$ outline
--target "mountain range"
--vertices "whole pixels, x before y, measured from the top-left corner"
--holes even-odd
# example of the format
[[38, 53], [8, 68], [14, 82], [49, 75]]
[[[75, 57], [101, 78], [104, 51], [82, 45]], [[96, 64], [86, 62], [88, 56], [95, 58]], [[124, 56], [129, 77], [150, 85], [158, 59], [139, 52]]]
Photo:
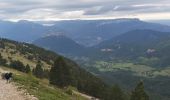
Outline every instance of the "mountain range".
[[97, 44], [105, 40], [107, 40], [113, 38], [113, 37], [127, 32], [132, 30], [141, 29], [147, 29], [164, 32], [168, 32], [170, 31], [170, 27], [165, 25], [158, 24], [146, 22], [142, 21], [138, 19], [128, 19], [124, 18], [122, 19], [104, 20], [81, 20], [65, 21], [61, 21], [57, 22], [52, 26], [50, 26], [54, 29], [60, 29], [64, 31], [62, 32], [66, 34], [65, 35], [71, 38], [75, 41], [83, 45], [88, 46], [92, 46]]
[[[147, 29], [164, 32], [169, 32], [170, 30], [170, 26], [158, 24], [147, 22], [142, 21], [138, 19], [134, 19], [122, 18], [122, 19], [102, 20], [71, 20], [59, 21], [53, 22], [53, 25], [46, 25], [42, 24], [43, 22], [35, 22], [23, 20], [16, 22], [4, 21], [0, 21], [0, 36], [2, 37], [24, 42], [32, 42], [42, 37], [52, 35], [64, 35], [70, 38], [76, 42], [82, 45], [87, 47], [97, 45], [97, 44], [102, 42], [102, 41], [110, 39], [118, 35], [123, 34], [127, 32], [132, 30], [143, 29]], [[44, 23], [48, 24], [48, 22], [44, 22]]]
[[157, 47], [158, 47], [158, 44], [160, 49], [161, 46], [159, 45], [162, 41], [169, 41], [170, 37], [170, 32], [162, 32], [150, 30], [134, 30], [115, 37], [111, 39], [104, 41], [103, 42], [99, 44], [94, 47], [94, 48], [99, 50], [97, 51], [103, 54], [108, 58], [109, 57], [120, 57], [130, 59], [130, 58], [134, 58], [142, 56], [146, 56], [149, 51], [149, 50], [154, 52], [156, 57], [156, 53], [160, 52]]

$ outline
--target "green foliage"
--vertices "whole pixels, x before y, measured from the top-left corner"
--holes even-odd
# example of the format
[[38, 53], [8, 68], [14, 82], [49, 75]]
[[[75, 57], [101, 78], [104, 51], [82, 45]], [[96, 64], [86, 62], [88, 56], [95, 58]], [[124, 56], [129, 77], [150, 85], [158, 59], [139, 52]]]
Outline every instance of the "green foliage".
[[36, 97], [40, 100], [75, 100], [72, 98], [76, 98], [76, 100], [87, 100], [82, 97], [77, 95], [69, 95], [62, 90], [61, 89], [50, 86], [42, 81], [43, 80], [40, 80], [31, 75], [20, 73], [21, 74], [14, 75], [14, 80], [16, 83], [20, 83], [18, 85], [20, 86], [21, 85], [23, 89], [27, 90], [27, 92]]
[[54, 62], [54, 66], [51, 68], [50, 73], [50, 79], [49, 79], [51, 84], [58, 85], [56, 86], [62, 87], [66, 87], [70, 85], [72, 85], [72, 76], [71, 71], [69, 67], [64, 60], [64, 58], [60, 57]]
[[0, 54], [0, 65], [6, 65], [7, 61], [6, 59], [3, 59], [1, 53]]
[[151, 58], [143, 57], [139, 57], [137, 60], [137, 64], [141, 64], [151, 66], [155, 66], [153, 67], [158, 66], [159, 67], [161, 63], [160, 64], [160, 59], [157, 57], [149, 57]]
[[25, 67], [23, 63], [21, 61], [17, 60], [18, 61], [11, 61], [10, 66], [10, 67], [15, 69], [19, 71], [25, 72]]
[[71, 88], [67, 88], [65, 92], [69, 95], [73, 95], [73, 90]]
[[[54, 65], [51, 69], [50, 72], [50, 76], [49, 80], [51, 84], [56, 85], [63, 88], [64, 87], [70, 86], [70, 85], [75, 87], [80, 91], [93, 96], [99, 98], [106, 100], [112, 100], [111, 98], [115, 97], [114, 98], [116, 99], [112, 99], [115, 100], [117, 99], [115, 98], [119, 98], [120, 100], [124, 100], [123, 95], [124, 97], [124, 94], [119, 87], [115, 87], [115, 88], [111, 90], [110, 87], [111, 86], [108, 86], [102, 81], [98, 78], [97, 78], [89, 73], [81, 69], [75, 69], [73, 65], [68, 65], [70, 64], [61, 57], [59, 57], [56, 61], [55, 59]], [[111, 95], [114, 94], [116, 95]]]
[[31, 69], [29, 65], [27, 64], [25, 68], [25, 72], [28, 73], [32, 72], [31, 71]]
[[143, 82], [139, 82], [141, 83], [138, 83], [134, 91], [132, 91], [131, 98], [130, 100], [149, 100], [149, 96], [147, 94], [144, 90], [144, 87]]
[[21, 61], [17, 60], [18, 61], [12, 61], [11, 59], [11, 62], [9, 66], [10, 67], [19, 71], [26, 73], [30, 73], [31, 72], [31, 68], [30, 67], [28, 63], [25, 67], [24, 65]]
[[111, 88], [110, 93], [110, 98], [108, 99], [113, 100], [126, 100], [124, 98], [124, 94], [120, 87], [117, 85], [115, 85]]
[[43, 78], [44, 76], [43, 72], [44, 74], [44, 72], [42, 67], [40, 63], [37, 64], [35, 69], [33, 69], [33, 75], [34, 75], [38, 78]]

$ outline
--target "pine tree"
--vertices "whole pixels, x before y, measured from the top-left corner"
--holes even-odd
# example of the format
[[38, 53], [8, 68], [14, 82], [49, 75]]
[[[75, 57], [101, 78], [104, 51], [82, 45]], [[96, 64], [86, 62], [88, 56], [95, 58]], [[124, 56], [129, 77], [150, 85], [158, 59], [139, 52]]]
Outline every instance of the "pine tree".
[[50, 84], [56, 85], [60, 87], [64, 87], [72, 84], [72, 77], [71, 72], [69, 67], [65, 61], [63, 57], [59, 57], [59, 58], [55, 60], [54, 65], [51, 69], [50, 72]]
[[27, 64], [25, 68], [25, 72], [28, 73], [32, 72], [31, 71], [30, 66]]
[[123, 98], [124, 94], [123, 91], [121, 89], [118, 85], [114, 85], [112, 88], [110, 94], [111, 92], [110, 96], [110, 100], [124, 100], [124, 96]]
[[134, 91], [132, 91], [131, 98], [130, 100], [149, 100], [149, 96], [147, 94], [144, 90], [144, 86], [143, 82], [140, 82], [136, 87]]
[[42, 67], [40, 63], [37, 64], [35, 69], [33, 69], [33, 75], [34, 75], [38, 78], [43, 78], [43, 71]]

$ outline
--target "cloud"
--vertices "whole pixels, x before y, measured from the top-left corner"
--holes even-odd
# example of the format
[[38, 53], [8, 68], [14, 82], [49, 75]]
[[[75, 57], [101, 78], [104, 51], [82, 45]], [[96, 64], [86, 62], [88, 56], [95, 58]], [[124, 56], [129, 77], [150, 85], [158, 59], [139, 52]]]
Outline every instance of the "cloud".
[[103, 14], [110, 12], [111, 13], [117, 12], [118, 13], [135, 13], [133, 14], [138, 13], [145, 13], [160, 12], [170, 12], [170, 4], [144, 4], [128, 5], [115, 5], [117, 6], [112, 5], [108, 4], [110, 5], [107, 5], [99, 7], [95, 7], [88, 10], [86, 10], [84, 14], [87, 15]]
[[[170, 13], [170, 1], [166, 0], [70, 0], [21, 0], [0, 0], [0, 18], [8, 20], [9, 19], [18, 20], [22, 19], [37, 20], [49, 20], [70, 19], [80, 19], [89, 18], [95, 19], [106, 18], [133, 17], [137, 17], [145, 19], [150, 18], [152, 18], [150, 16], [154, 14], [161, 15], [164, 13]], [[161, 16], [162, 20], [165, 17]]]

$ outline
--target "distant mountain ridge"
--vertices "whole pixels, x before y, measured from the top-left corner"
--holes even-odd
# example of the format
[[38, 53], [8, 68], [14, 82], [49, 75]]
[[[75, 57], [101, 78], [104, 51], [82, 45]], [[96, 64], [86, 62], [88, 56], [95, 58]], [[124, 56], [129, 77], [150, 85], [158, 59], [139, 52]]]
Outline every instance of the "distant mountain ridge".
[[108, 40], [106, 40], [95, 46], [91, 47], [84, 47], [81, 45], [80, 45], [71, 39], [63, 35], [54, 36], [54, 35], [41, 38], [33, 42], [33, 44], [37, 45], [44, 48], [60, 53], [66, 56], [83, 56], [92, 58], [97, 59], [108, 59], [119, 58], [127, 59], [125, 58], [132, 59], [133, 59], [140, 56], [146, 56], [147, 51], [150, 50], [154, 49], [158, 49], [162, 47], [160, 44], [161, 43], [169, 40], [170, 38], [170, 32], [162, 32], [151, 30], [143, 29], [145, 30], [141, 30], [137, 29], [139, 30], [133, 30], [128, 32], [114, 37]]
[[110, 46], [116, 43], [120, 43], [131, 44], [129, 45], [135, 44], [139, 45], [140, 43], [140, 46], [145, 45], [149, 45], [151, 41], [152, 42], [160, 42], [160, 41], [165, 39], [169, 37], [170, 36], [170, 32], [162, 32], [151, 30], [134, 30], [130, 31], [121, 35], [114, 37], [112, 39], [104, 41], [95, 47], [102, 47], [102, 45], [105, 46], [110, 45]]
[[33, 23], [35, 22], [25, 21], [14, 22], [4, 21], [0, 21], [0, 36], [2, 37], [11, 39], [24, 42], [30, 42], [38, 38], [39, 38], [46, 33], [46, 28], [43, 26], [39, 24]]
[[164, 67], [168, 67], [170, 58], [169, 59], [170, 53], [168, 52], [170, 49], [170, 32], [161, 32], [150, 30], [133, 30], [135, 31], [130, 31], [121, 35], [112, 38], [112, 39], [104, 41], [96, 46], [89, 48], [89, 51], [84, 52], [84, 56], [88, 57], [91, 59], [109, 61], [114, 61], [112, 60], [118, 61], [116, 60], [127, 61], [138, 62], [138, 59], [140, 59], [140, 57], [145, 57], [143, 58], [150, 59], [155, 58], [159, 61], [156, 62], [157, 63], [155, 66], [155, 61], [151, 66], [156, 67], [154, 66]]
[[75, 42], [71, 39], [63, 35], [49, 35], [51, 36], [47, 36], [36, 40], [32, 43], [38, 46], [43, 47], [49, 50], [51, 50], [57, 53], [59, 53], [65, 55], [75, 55], [79, 53], [77, 52], [80, 52], [84, 50], [85, 48], [77, 43]]
[[[137, 19], [121, 18], [123, 19], [119, 19], [99, 20], [67, 20], [61, 21], [49, 22], [50, 25], [45, 25], [41, 23], [43, 22], [35, 22], [23, 20], [18, 22], [2, 21], [0, 21], [0, 36], [2, 37], [24, 42], [31, 42], [49, 34], [54, 34], [52, 35], [59, 34], [63, 34], [68, 37], [80, 44], [86, 46], [93, 46], [98, 44], [102, 42], [103, 41], [110, 39], [118, 35], [123, 34], [129, 31], [140, 29], [147, 29], [164, 32], [170, 32], [170, 26], [146, 22]], [[44, 24], [48, 24], [47, 22]]]
[[65, 35], [72, 38], [74, 40], [86, 46], [92, 46], [97, 44], [105, 40], [107, 40], [119, 35], [123, 34], [129, 31], [140, 29], [141, 30], [147, 29], [152, 30], [164, 32], [170, 32], [170, 26], [163, 25], [159, 24], [151, 23], [142, 21], [138, 19], [130, 19], [122, 18], [122, 19], [104, 20], [81, 20], [63, 21], [59, 21], [55, 23], [52, 27], [55, 29], [55, 28], [59, 28], [65, 30], [66, 34]]

